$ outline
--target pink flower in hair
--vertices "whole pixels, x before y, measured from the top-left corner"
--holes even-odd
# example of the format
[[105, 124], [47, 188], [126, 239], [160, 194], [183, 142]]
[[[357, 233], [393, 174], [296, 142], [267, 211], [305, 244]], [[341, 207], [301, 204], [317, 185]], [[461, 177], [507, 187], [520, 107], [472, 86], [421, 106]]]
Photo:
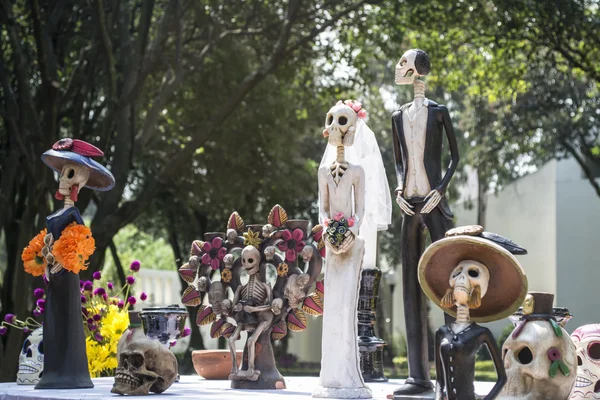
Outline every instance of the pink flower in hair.
[[362, 108], [362, 104], [360, 102], [356, 101], [351, 106], [351, 107], [354, 111], [358, 113], [361, 109]]
[[358, 117], [362, 119], [366, 118], [367, 114], [367, 111], [363, 109], [362, 108], [359, 112], [358, 110]]

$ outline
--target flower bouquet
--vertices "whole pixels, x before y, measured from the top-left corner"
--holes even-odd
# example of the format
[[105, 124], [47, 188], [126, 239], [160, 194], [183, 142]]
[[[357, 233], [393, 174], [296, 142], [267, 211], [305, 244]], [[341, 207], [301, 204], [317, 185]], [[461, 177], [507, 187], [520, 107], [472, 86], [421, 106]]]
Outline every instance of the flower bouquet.
[[325, 241], [330, 249], [335, 254], [339, 254], [344, 252], [351, 246], [354, 241], [354, 235], [349, 228], [355, 225], [355, 217], [346, 218], [343, 213], [337, 213], [332, 220], [330, 219], [325, 219], [324, 224], [326, 226], [325, 235]]

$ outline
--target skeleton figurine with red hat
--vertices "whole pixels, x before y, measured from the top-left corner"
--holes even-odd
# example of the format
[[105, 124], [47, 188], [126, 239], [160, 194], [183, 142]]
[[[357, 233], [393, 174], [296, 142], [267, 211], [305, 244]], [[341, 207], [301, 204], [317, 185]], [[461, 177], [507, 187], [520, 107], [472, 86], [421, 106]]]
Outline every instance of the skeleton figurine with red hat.
[[85, 227], [80, 212], [75, 206], [79, 192], [84, 187], [102, 191], [110, 190], [115, 184], [114, 178], [110, 171], [90, 158], [103, 156], [103, 152], [94, 146], [84, 141], [66, 138], [59, 141], [41, 156], [42, 161], [59, 175], [59, 186], [55, 196], [59, 200], [64, 200], [64, 207], [46, 218], [47, 226], [42, 253], [45, 258], [35, 257], [39, 267], [45, 266], [45, 273], [42, 268], [31, 268], [27, 271], [37, 276], [44, 273], [48, 283], [44, 321], [44, 374], [35, 389], [55, 389], [88, 388], [93, 387], [88, 370], [85, 338], [81, 313], [81, 303], [79, 271], [87, 268], [86, 263], [94, 248], [94, 243], [89, 228]]

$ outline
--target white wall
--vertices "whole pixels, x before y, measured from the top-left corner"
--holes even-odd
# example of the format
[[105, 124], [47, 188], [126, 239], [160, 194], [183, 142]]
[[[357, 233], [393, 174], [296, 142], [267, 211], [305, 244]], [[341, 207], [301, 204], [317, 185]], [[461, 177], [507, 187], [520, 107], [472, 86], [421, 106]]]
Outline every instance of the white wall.
[[600, 262], [599, 255], [600, 243], [598, 226], [600, 226], [600, 199], [587, 179], [583, 177], [582, 172], [576, 161], [570, 159], [558, 162], [557, 174], [557, 244], [558, 282], [556, 301], [557, 306], [567, 307], [574, 316], [565, 328], [570, 332], [581, 325], [593, 323], [600, 323], [600, 303], [596, 297], [599, 293], [600, 279]]

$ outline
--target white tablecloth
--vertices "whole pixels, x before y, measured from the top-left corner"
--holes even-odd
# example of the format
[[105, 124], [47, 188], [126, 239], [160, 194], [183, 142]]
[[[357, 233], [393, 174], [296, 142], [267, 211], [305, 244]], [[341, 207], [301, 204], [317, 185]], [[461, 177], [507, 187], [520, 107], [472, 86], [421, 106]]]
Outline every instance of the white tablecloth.
[[[300, 399], [306, 400], [311, 398], [312, 390], [317, 386], [318, 378], [314, 377], [285, 377], [287, 389], [283, 390], [256, 391], [231, 389], [229, 381], [205, 380], [197, 376], [182, 376], [180, 382], [174, 384], [165, 392], [161, 395], [152, 395], [153, 397], [160, 396], [167, 400], [173, 399], [218, 400], [271, 399], [291, 400]], [[63, 390], [36, 390], [31, 386], [18, 385], [14, 383], [0, 383], [0, 400], [51, 399], [128, 399], [110, 393], [114, 378], [97, 378], [93, 380], [95, 387], [91, 389]], [[387, 383], [369, 383], [368, 386], [373, 390], [373, 399], [382, 400], [403, 382], [400, 380], [392, 380]], [[491, 388], [493, 383], [476, 383], [477, 394], [486, 394]]]

